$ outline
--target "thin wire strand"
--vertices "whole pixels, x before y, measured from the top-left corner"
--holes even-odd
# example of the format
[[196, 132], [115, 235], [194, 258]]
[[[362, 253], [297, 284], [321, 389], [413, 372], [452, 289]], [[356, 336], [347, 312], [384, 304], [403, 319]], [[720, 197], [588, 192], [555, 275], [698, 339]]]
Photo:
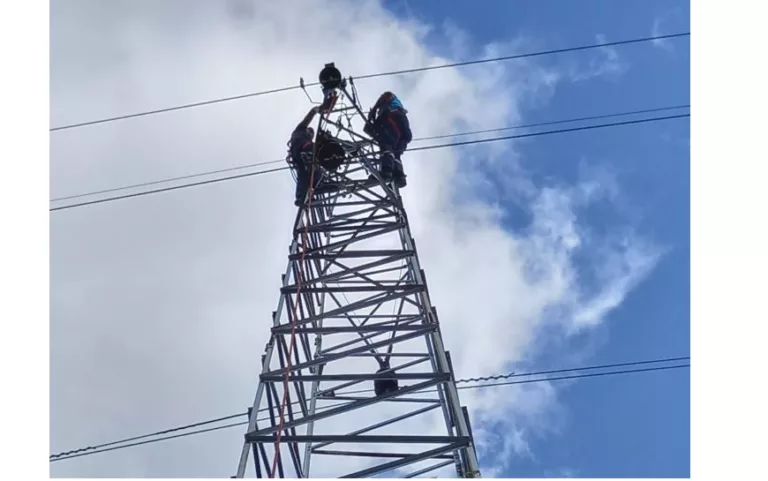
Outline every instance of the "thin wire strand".
[[[502, 375], [474, 378], [467, 378], [456, 380], [454, 384], [474, 383], [489, 380], [494, 380], [515, 378], [522, 377], [537, 376], [570, 372], [595, 370], [598, 369], [606, 369], [618, 367], [628, 367], [642, 365], [663, 363], [676, 362], [690, 360], [690, 356], [665, 358], [609, 364], [585, 366], [574, 368], [570, 368], [551, 370], [536, 371], [523, 373], [517, 373], [513, 372]], [[371, 388], [362, 390], [346, 391], [339, 393], [339, 395], [357, 394], [370, 392], [374, 391]]]
[[205, 172], [174, 177], [164, 179], [155, 181], [150, 181], [126, 186], [107, 189], [80, 194], [73, 195], [51, 199], [50, 202], [54, 202], [79, 198], [100, 194], [108, 193], [160, 184], [210, 175], [256, 167], [258, 166], [284, 162], [286, 159], [278, 159], [276, 160], [259, 162], [251, 164], [238, 166], [216, 170]]
[[556, 374], [568, 372], [602, 369], [633, 366], [660, 363], [677, 362], [691, 359], [688, 355], [684, 357], [678, 357], [659, 359], [609, 364], [587, 366], [572, 368], [539, 371], [526, 373], [511, 373], [504, 375], [461, 379], [456, 381], [457, 384], [463, 383], [488, 381], [528, 376], [541, 375]]
[[415, 147], [408, 150], [411, 152], [420, 151], [438, 148], [453, 147], [508, 140], [519, 139], [555, 134], [584, 131], [611, 127], [631, 125], [659, 121], [690, 117], [690, 113], [659, 117], [655, 117], [646, 119], [630, 120], [605, 124], [591, 125], [555, 130], [513, 135], [493, 138], [464, 141], [447, 144], [434, 145], [422, 147]]
[[686, 36], [690, 36], [690, 32], [682, 32], [680, 33], [640, 38], [595, 44], [529, 53], [498, 57], [492, 58], [445, 64], [435, 66], [407, 69], [367, 75], [354, 78], [359, 79], [367, 79], [393, 75], [397, 75], [441, 69], [459, 67], [493, 62], [504, 61], [548, 55], [579, 51], [605, 47], [625, 45]]
[[677, 110], [690, 107], [690, 104], [682, 105], [630, 111], [616, 113], [606, 114], [560, 120], [511, 126], [499, 128], [480, 130], [459, 133], [431, 136], [418, 138], [414, 138], [413, 141], [433, 140], [447, 138], [497, 132], [527, 128], [539, 127], [592, 120], [596, 120], [648, 113], [673, 110]]
[[683, 368], [690, 367], [690, 364], [681, 364], [683, 365], [663, 366], [646, 368], [629, 370], [625, 370], [583, 374], [537, 379], [491, 383], [457, 387], [457, 389], [473, 389], [524, 384], [547, 381], [558, 381], [572, 379], [577, 379], [616, 375], [632, 373], [659, 371]]
[[[211, 420], [173, 428], [148, 434], [56, 454], [49, 456], [50, 462], [104, 452], [182, 437], [214, 431], [247, 424], [247, 421], [197, 431], [129, 444], [122, 444], [129, 442], [209, 424], [247, 415], [247, 411]], [[658, 371], [690, 367], [690, 363], [685, 365], [661, 366], [648, 368], [580, 374], [575, 375], [493, 383], [483, 383], [467, 386], [459, 386], [456, 390], [482, 388], [550, 381], [598, 377], [603, 376]], [[690, 360], [690, 356], [589, 366], [584, 367], [522, 373], [511, 373], [500, 376], [493, 376], [482, 378], [457, 379], [456, 383], [476, 383], [481, 380], [509, 378], [599, 369], [608, 368]], [[348, 391], [338, 394], [343, 395], [373, 392], [373, 388], [364, 390]], [[318, 411], [332, 408], [345, 403], [341, 402], [318, 408]], [[260, 413], [269, 409], [263, 408], [253, 413]], [[296, 401], [289, 404], [294, 405], [300, 403]], [[433, 392], [437, 391], [423, 391], [422, 393]]]
[[247, 415], [247, 412], [243, 412], [206, 421], [199, 422], [182, 426], [172, 428], [152, 433], [138, 436], [131, 437], [111, 442], [82, 448], [74, 450], [51, 455], [50, 458], [53, 459], [65, 456], [70, 456], [85, 451], [94, 450], [138, 440], [170, 433], [193, 428], [224, 421]]
[[72, 124], [51, 128], [50, 132], [65, 130], [128, 119], [175, 111], [213, 104], [226, 102], [288, 91], [293, 90], [300, 89], [300, 86], [295, 86], [285, 87], [223, 98], [186, 104], [178, 106], [112, 117], [103, 119]]
[[232, 176], [231, 176], [175, 186], [158, 189], [113, 197], [63, 206], [49, 209], [51, 212], [90, 205], [130, 198], [171, 191], [192, 187], [205, 185], [244, 178], [280, 171], [287, 170], [289, 167], [282, 167]]
[[[106, 452], [125, 448], [138, 446], [188, 436], [221, 430], [249, 424], [249, 421], [245, 421], [194, 431], [178, 435], [168, 436], [151, 440], [123, 445], [106, 449], [99, 449], [99, 447], [93, 447], [94, 451], [85, 452], [88, 448], [50, 456], [48, 461], [51, 462], [68, 459]], [[126, 439], [121, 442], [126, 442], [130, 440], [145, 438], [169, 432], [168, 430], [152, 434]], [[328, 410], [346, 403], [342, 402], [327, 405], [317, 409], [317, 411]], [[186, 428], [208, 424], [220, 421], [220, 419], [186, 426]], [[118, 441], [101, 445], [101, 447], [114, 445], [121, 443]], [[229, 416], [229, 418], [244, 416], [248, 414], [246, 412], [235, 415]], [[257, 421], [270, 421], [269, 417], [257, 418]], [[268, 408], [264, 408], [256, 412], [268, 411]], [[177, 428], [172, 431], [176, 431], [183, 428]], [[298, 404], [298, 402], [294, 402], [290, 404]]]
[[[605, 119], [638, 114], [681, 109], [691, 107], [689, 105], [672, 106], [638, 110], [568, 119], [510, 126], [499, 128], [423, 137], [414, 138], [413, 142], [471, 135], [553, 125], [591, 120]], [[210, 171], [191, 174], [119, 187], [50, 199], [50, 202], [56, 202], [126, 190], [182, 180], [257, 167], [259, 166], [284, 162], [284, 158], [275, 160], [258, 162], [244, 165]]]
[[49, 462], [63, 461], [64, 460], [86, 456], [133, 447], [154, 443], [167, 440], [185, 437], [234, 427], [247, 425], [248, 421], [233, 423], [226, 425], [179, 434], [127, 444], [120, 445], [97, 450], [79, 453], [61, 457], [50, 457]]
[[[690, 31], [672, 34], [653, 36], [619, 41], [594, 44], [558, 49], [484, 59], [453, 63], [364, 75], [354, 78], [358, 80], [420, 72], [494, 62], [504, 61], [585, 50], [615, 46], [633, 44], [680, 37], [690, 36]], [[193, 103], [148, 111], [77, 123], [50, 128], [50, 132], [65, 130], [128, 119], [208, 105], [300, 89], [301, 87], [296, 85], [240, 95]], [[319, 81], [314, 83], [305, 84], [305, 88], [319, 85]]]
[[[668, 116], [609, 123], [538, 132], [475, 140], [410, 148], [409, 152], [419, 151], [484, 143], [533, 137], [614, 127], [691, 117], [689, 113]], [[226, 181], [245, 178], [289, 169], [289, 167], [276, 168], [197, 182], [117, 196], [50, 208], [50, 212], [65, 210], [130, 198], [143, 196]]]

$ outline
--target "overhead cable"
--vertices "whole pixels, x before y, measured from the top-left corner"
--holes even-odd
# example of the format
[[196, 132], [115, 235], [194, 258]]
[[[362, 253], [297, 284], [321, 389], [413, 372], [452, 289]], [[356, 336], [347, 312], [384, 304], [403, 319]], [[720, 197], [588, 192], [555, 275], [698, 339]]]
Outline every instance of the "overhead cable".
[[[457, 380], [456, 384], [473, 383], [469, 386], [458, 386], [457, 389], [475, 389], [550, 381], [556, 381], [646, 372], [660, 371], [690, 367], [690, 364], [680, 364], [637, 369], [630, 369], [588, 373], [554, 377], [547, 377], [517, 381], [508, 381], [496, 383], [483, 383], [482, 381], [527, 377], [569, 372], [586, 371], [653, 364], [676, 362], [690, 360], [690, 356], [678, 357], [589, 366], [583, 367], [541, 371], [524, 373], [510, 373], [502, 375]], [[239, 413], [142, 435], [55, 454], [49, 456], [50, 462], [95, 454], [173, 439], [215, 431], [248, 424], [248, 421], [240, 422], [153, 439], [146, 439], [170, 433], [176, 432], [246, 416], [247, 412]], [[339, 392], [336, 396], [373, 392], [372, 389]], [[344, 402], [323, 406], [320, 410], [333, 408]], [[256, 412], [267, 411], [267, 407]], [[300, 403], [296, 400], [292, 405]]]
[[[660, 35], [610, 42], [606, 42], [565, 48], [505, 56], [461, 62], [452, 63], [371, 74], [354, 77], [356, 79], [367, 79], [387, 76], [398, 75], [479, 64], [504, 61], [585, 50], [640, 43], [689, 36], [691, 32], [682, 32], [673, 34]], [[145, 116], [231, 101], [300, 89], [301, 85], [294, 85], [251, 93], [170, 107], [101, 119], [59, 126], [51, 128], [50, 132], [65, 130]], [[319, 82], [305, 84], [305, 87], [318, 86]]]
[[[610, 118], [663, 111], [684, 109], [690, 107], [690, 104], [629, 111], [550, 121], [509, 126], [497, 128], [414, 138], [412, 142], [431, 140], [513, 130], [577, 122]], [[262, 161], [249, 164], [180, 176], [119, 187], [66, 196], [51, 199], [50, 202], [55, 202], [132, 189], [206, 176], [222, 173], [252, 168], [260, 166], [285, 162], [285, 158], [267, 161]]]
[[[645, 123], [689, 117], [690, 113], [617, 122], [538, 132], [483, 139], [409, 148], [407, 151], [411, 152], [470, 145], [493, 142], [526, 138], [574, 132]], [[148, 195], [211, 184], [232, 180], [241, 179], [290, 169], [288, 166], [270, 169], [202, 181], [122, 195], [50, 208], [51, 212], [70, 209]]]

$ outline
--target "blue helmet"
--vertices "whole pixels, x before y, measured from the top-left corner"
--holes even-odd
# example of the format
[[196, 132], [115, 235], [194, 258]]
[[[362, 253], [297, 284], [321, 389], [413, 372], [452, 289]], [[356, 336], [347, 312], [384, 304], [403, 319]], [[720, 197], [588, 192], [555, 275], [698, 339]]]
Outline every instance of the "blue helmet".
[[400, 109], [404, 110], [403, 104], [401, 102], [397, 96], [393, 94], [391, 99], [387, 106], [388, 110], [395, 110]]

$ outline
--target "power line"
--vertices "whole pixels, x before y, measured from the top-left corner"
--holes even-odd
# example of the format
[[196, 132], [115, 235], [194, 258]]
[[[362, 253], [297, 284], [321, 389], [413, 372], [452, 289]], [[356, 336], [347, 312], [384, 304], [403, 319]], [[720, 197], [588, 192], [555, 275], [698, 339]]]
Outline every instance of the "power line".
[[152, 433], [123, 439], [111, 442], [60, 453], [50, 456], [51, 459], [77, 454], [86, 451], [94, 450], [138, 440], [170, 433], [202, 426], [236, 418], [248, 414], [244, 412], [214, 419], [195, 423], [168, 429]]
[[118, 200], [147, 195], [176, 190], [184, 188], [200, 186], [229, 180], [233, 180], [243, 178], [280, 171], [287, 170], [288, 166], [278, 168], [254, 172], [204, 181], [186, 184], [136, 193], [102, 199], [63, 206], [49, 209], [50, 212], [69, 209]]
[[[202, 429], [181, 434], [126, 444], [123, 443], [188, 429], [214, 423], [219, 422], [225, 419], [230, 419], [249, 415], [247, 411], [222, 418], [206, 421], [149, 434], [84, 448], [72, 451], [57, 454], [49, 456], [49, 462], [63, 460], [95, 454], [148, 444], [183, 437], [226, 429], [239, 426], [248, 425], [248, 421], [237, 422], [211, 428]], [[345, 403], [343, 401], [318, 408], [317, 411], [321, 411], [333, 408]], [[258, 418], [257, 421], [269, 421], [269, 417]], [[300, 402], [293, 402], [292, 406]]]
[[[360, 76], [354, 79], [367, 79], [385, 76], [397, 75], [487, 63], [512, 60], [592, 49], [632, 44], [679, 37], [690, 36], [690, 32], [682, 32], [673, 34], [653, 36], [619, 41], [594, 44], [499, 57], [438, 65], [379, 73]], [[300, 89], [298, 85], [273, 89], [194, 103], [125, 115], [72, 124], [51, 128], [51, 132], [111, 122], [145, 116], [231, 101]], [[319, 82], [305, 84], [306, 87], [318, 86]]]
[[689, 31], [680, 33], [610, 42], [573, 47], [523, 54], [514, 55], [454, 63], [428, 67], [400, 70], [382, 73], [361, 76], [355, 78], [363, 79], [433, 70], [494, 62], [526, 58], [547, 55], [571, 52], [613, 46], [625, 45], [686, 36], [690, 35]]
[[[560, 124], [619, 117], [639, 114], [681, 109], [690, 107], [690, 104], [655, 108], [596, 115], [583, 117], [535, 123], [510, 126], [499, 128], [440, 135], [414, 138], [413, 142], [471, 135], [546, 126]], [[279, 163], [286, 159], [275, 159], [277, 160], [264, 161], [238, 166], [168, 178], [125, 186], [50, 199], [50, 202], [55, 202], [126, 190], [194, 178], [256, 167], [264, 165]]]
[[183, 180], [210, 175], [256, 167], [258, 166], [284, 162], [286, 159], [276, 159], [278, 160], [265, 161], [244, 165], [204, 172], [175, 177], [135, 184], [126, 186], [107, 189], [85, 193], [51, 199], [50, 202], [54, 202], [79, 198], [100, 194], [108, 193], [136, 188]]
[[282, 92], [298, 89], [301, 86], [290, 86], [235, 96], [187, 104], [154, 110], [124, 115], [103, 119], [72, 124], [51, 128], [50, 132], [76, 128], [111, 122], [127, 119], [146, 116], [191, 108], [253, 97]]
[[478, 382], [505, 379], [516, 377], [556, 374], [568, 372], [582, 371], [600, 369], [604, 369], [662, 363], [674, 362], [690, 360], [688, 355], [683, 357], [678, 357], [628, 362], [588, 366], [576, 368], [571, 368], [524, 373], [517, 374], [512, 372], [506, 375], [472, 378], [457, 380], [456, 383]]
[[[247, 425], [248, 421], [233, 423], [216, 427], [203, 429], [186, 433], [179, 434], [127, 444], [91, 451], [59, 457], [56, 455], [50, 457], [48, 462], [53, 462], [80, 457], [103, 453], [106, 452], [144, 445], [172, 439], [185, 437], [240, 426]], [[149, 437], [150, 435], [144, 436]]]
[[[566, 373], [568, 372], [587, 371], [620, 367], [627, 367], [643, 365], [676, 362], [690, 360], [689, 356], [684, 357], [662, 358], [657, 359], [619, 363], [597, 365], [551, 370], [536, 371], [524, 373], [517, 373], [513, 372], [501, 375], [473, 378], [460, 379], [455, 381], [456, 384], [473, 383], [504, 379]], [[345, 391], [344, 394], [357, 394], [371, 392], [374, 390], [368, 389], [363, 390]], [[483, 384], [483, 386], [493, 386], [496, 384]], [[551, 380], [554, 378], [546, 378], [542, 380]]]
[[511, 126], [499, 128], [479, 130], [452, 134], [448, 134], [416, 138], [412, 141], [434, 140], [438, 139], [489, 133], [528, 128], [547, 126], [560, 124], [619, 117], [639, 114], [682, 109], [691, 107], [687, 104], [681, 105], [638, 110], [596, 115], [583, 117], [535, 123]]
[[590, 378], [595, 377], [633, 373], [659, 371], [683, 368], [690, 367], [690, 364], [680, 364], [682, 365], [663, 366], [629, 370], [612, 371], [595, 373], [591, 373], [557, 377], [537, 379], [517, 381], [511, 381], [496, 383], [481, 384], [469, 386], [462, 386], [456, 389], [472, 389], [511, 385], [532, 383], [546, 381], [556, 381], [572, 379]]
[[[467, 389], [473, 389], [531, 383], [596, 377], [668, 370], [690, 367], [690, 363], [682, 365], [664, 366], [630, 370], [615, 371], [566, 376], [518, 381], [474, 385], [457, 387], [458, 390]], [[49, 461], [52, 462], [90, 455], [168, 440], [210, 432], [248, 424], [248, 421], [244, 421], [185, 433], [123, 445], [76, 454], [64, 456], [64, 454], [54, 455], [50, 457]], [[332, 408], [341, 403], [320, 407], [319, 411]], [[207, 424], [212, 422], [205, 422], [203, 423], [196, 423], [196, 425]], [[235, 416], [241, 416], [248, 413], [242, 413]], [[143, 438], [153, 436], [146, 434]], [[118, 443], [118, 442], [108, 444], [113, 445]]]
[[689, 117], [690, 113], [644, 119], [630, 120], [605, 124], [601, 124], [548, 131], [514, 135], [486, 139], [472, 140], [432, 146], [420, 147], [415, 147], [408, 150], [412, 152], [417, 151], [428, 150], [434, 148], [451, 147], [471, 145], [482, 143], [509, 140], [533, 137], [545, 135], [583, 131], [610, 127], [623, 126], [651, 122]]
[[[479, 381], [504, 379], [570, 372], [674, 362], [690, 360], [690, 356], [638, 361], [610, 364], [523, 373], [511, 373], [503, 375], [476, 378], [460, 379], [455, 383], [477, 383], [473, 385], [456, 387], [459, 389], [474, 389], [549, 381], [554, 381], [636, 373], [659, 371], [689, 367], [691, 364], [685, 364], [593, 373], [589, 373], [565, 376], [502, 382], [498, 383], [478, 383]], [[79, 457], [157, 442], [245, 425], [248, 421], [235, 423], [154, 439], [146, 440], [147, 438], [198, 427], [248, 415], [248, 412], [240, 413], [143, 435], [51, 455], [49, 459], [50, 462]], [[354, 394], [372, 392], [373, 388], [364, 390], [346, 391], [336, 395]], [[320, 410], [336, 407], [344, 402], [323, 406]], [[292, 405], [299, 404], [296, 400]], [[255, 412], [260, 412], [267, 409], [263, 409]], [[145, 440], [131, 443], [141, 439]]]
[[[410, 148], [409, 152], [419, 151], [476, 144], [557, 134], [636, 124], [683, 118], [691, 116], [689, 113], [659, 117], [585, 126], [563, 129], [538, 132], [475, 140]], [[111, 197], [51, 208], [51, 212], [81, 207], [108, 202], [147, 195], [216, 183], [225, 181], [245, 178], [289, 169], [289, 166], [241, 174], [203, 181], [184, 184], [141, 192]]]

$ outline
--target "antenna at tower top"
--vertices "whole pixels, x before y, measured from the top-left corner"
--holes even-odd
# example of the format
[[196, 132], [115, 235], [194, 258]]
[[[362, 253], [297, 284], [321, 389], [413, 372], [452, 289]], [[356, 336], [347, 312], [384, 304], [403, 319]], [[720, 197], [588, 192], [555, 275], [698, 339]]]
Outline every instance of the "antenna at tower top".
[[342, 83], [342, 75], [338, 68], [336, 68], [333, 62], [325, 64], [319, 75], [319, 81], [324, 91], [327, 91], [340, 88]]

